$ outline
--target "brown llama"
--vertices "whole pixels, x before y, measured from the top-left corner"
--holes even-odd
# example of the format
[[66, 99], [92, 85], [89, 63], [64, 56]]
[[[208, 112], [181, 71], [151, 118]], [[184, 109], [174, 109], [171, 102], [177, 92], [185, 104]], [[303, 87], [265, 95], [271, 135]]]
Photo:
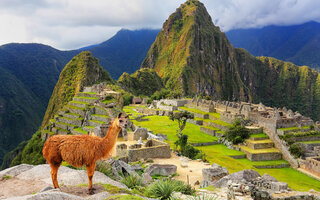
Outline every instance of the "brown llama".
[[57, 173], [62, 161], [67, 161], [71, 166], [77, 167], [86, 166], [89, 183], [88, 190], [89, 188], [89, 194], [93, 194], [92, 180], [94, 173], [97, 161], [102, 158], [107, 159], [111, 156], [111, 152], [116, 142], [119, 133], [122, 128], [126, 128], [129, 121], [128, 115], [123, 114], [125, 113], [120, 112], [115, 120], [111, 124], [107, 133], [105, 137], [101, 138], [101, 137], [85, 135], [56, 135], [52, 136], [45, 142], [42, 153], [47, 162], [51, 168], [51, 176], [54, 188], [59, 188], [57, 177]]

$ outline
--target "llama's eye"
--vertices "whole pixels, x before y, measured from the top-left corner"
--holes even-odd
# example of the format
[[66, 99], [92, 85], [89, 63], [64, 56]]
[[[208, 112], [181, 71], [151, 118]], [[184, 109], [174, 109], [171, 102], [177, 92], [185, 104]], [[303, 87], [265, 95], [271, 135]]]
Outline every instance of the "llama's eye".
[[119, 122], [123, 122], [123, 120], [119, 120]]

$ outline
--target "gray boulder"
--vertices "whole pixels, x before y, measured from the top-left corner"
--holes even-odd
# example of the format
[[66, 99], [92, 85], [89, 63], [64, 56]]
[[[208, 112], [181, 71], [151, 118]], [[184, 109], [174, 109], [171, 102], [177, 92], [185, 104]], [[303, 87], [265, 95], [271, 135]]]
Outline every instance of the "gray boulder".
[[145, 173], [149, 174], [150, 176], [155, 175], [169, 176], [175, 174], [177, 170], [177, 166], [169, 164], [151, 164], [145, 169]]
[[262, 180], [265, 182], [278, 182], [278, 180], [271, 176], [267, 174], [265, 174], [262, 176]]
[[251, 170], [243, 170], [229, 175], [224, 177], [217, 181], [213, 183], [213, 186], [218, 187], [226, 187], [228, 182], [233, 182], [237, 183], [244, 182], [248, 182], [252, 181], [257, 178], [260, 177], [261, 177], [259, 173], [255, 171], [250, 169]]
[[219, 165], [212, 165], [212, 167], [208, 168], [206, 168], [202, 169], [202, 173], [203, 181], [214, 182], [218, 180], [219, 180], [225, 176], [229, 175], [227, 168], [223, 167], [222, 167]]
[[132, 166], [123, 161], [119, 160], [114, 160], [110, 162], [110, 163], [112, 167], [113, 173], [116, 177], [117, 179], [120, 178], [119, 174], [128, 175], [126, 174], [131, 174], [137, 176], [139, 175], [135, 172], [135, 168], [131, 167]]
[[25, 164], [20, 164], [22, 165], [13, 166], [15, 167], [8, 168], [2, 171], [0, 171], [0, 178], [1, 178], [6, 175], [8, 176], [12, 176], [13, 177], [18, 175], [23, 172], [28, 170], [34, 167], [33, 165]]
[[56, 199], [63, 200], [85, 200], [85, 198], [84, 198], [70, 194], [65, 193], [60, 191], [59, 189], [54, 189], [56, 190], [52, 190], [35, 194], [36, 195], [29, 195], [16, 197], [8, 198], [8, 200], [58, 200]]

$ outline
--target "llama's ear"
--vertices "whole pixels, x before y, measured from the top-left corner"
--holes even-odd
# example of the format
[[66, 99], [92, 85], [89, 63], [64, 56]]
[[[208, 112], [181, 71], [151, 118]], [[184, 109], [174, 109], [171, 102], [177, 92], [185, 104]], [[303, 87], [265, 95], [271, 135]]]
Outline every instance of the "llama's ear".
[[123, 112], [120, 112], [117, 117], [118, 118], [120, 118], [123, 114]]

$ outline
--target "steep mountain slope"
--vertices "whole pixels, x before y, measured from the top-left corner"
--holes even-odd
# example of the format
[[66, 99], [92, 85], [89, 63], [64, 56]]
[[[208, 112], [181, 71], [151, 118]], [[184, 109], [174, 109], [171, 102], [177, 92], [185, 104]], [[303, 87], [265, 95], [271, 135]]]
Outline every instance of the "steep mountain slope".
[[83, 48], [92, 52], [93, 56], [98, 57], [99, 61], [103, 68], [107, 70], [114, 79], [118, 79], [123, 72], [132, 73], [137, 70], [145, 57], [149, 48], [154, 41], [159, 31], [160, 30], [150, 30], [146, 29], [140, 30], [134, 30], [134, 31], [122, 29], [114, 36], [108, 40], [100, 44], [89, 47]]
[[122, 74], [117, 83], [121, 85], [121, 87], [135, 95], [139, 96], [140, 95], [146, 95], [151, 96], [155, 91], [160, 90], [163, 86], [162, 80], [158, 75], [153, 69], [152, 69], [145, 68], [138, 70], [134, 73], [130, 75], [126, 72]]
[[297, 67], [291, 63], [287, 63], [271, 58], [255, 58], [246, 51], [242, 49], [234, 49], [225, 35], [213, 23], [203, 4], [196, 0], [189, 0], [178, 8], [166, 21], [141, 66], [143, 68], [153, 68], [163, 79], [165, 86], [172, 90], [179, 90], [186, 96], [191, 96], [195, 94], [210, 95], [212, 98], [236, 101], [241, 101], [262, 102], [270, 106], [286, 106], [294, 110], [298, 110], [305, 115], [311, 116], [315, 119], [320, 119], [319, 100], [320, 75], [315, 71], [307, 67]]
[[[69, 101], [82, 89], [86, 86], [92, 85], [103, 81], [109, 83], [113, 83], [113, 81], [109, 74], [100, 66], [97, 58], [93, 57], [91, 53], [85, 50], [76, 56], [65, 66], [60, 75], [49, 102], [48, 106], [42, 125], [43, 127], [47, 125], [48, 121], [56, 114], [57, 110], [61, 108]], [[40, 131], [37, 131], [28, 142], [25, 146], [21, 152], [21, 148], [16, 149], [12, 152], [11, 152], [5, 157], [9, 160], [4, 160], [2, 168], [4, 168], [22, 163], [35, 164], [39, 164], [44, 162], [44, 160], [41, 152], [44, 141], [42, 140]], [[23, 144], [19, 145], [22, 146]]]
[[36, 44], [9, 44], [0, 46], [0, 163], [4, 154], [18, 145], [21, 141], [28, 140], [39, 126], [41, 122], [51, 92], [59, 75], [60, 71], [67, 62], [72, 56], [73, 52], [62, 52], [48, 46]]
[[320, 48], [319, 50], [320, 42], [320, 23], [312, 21], [301, 25], [285, 26], [269, 26], [258, 29], [246, 29], [232, 30], [226, 33], [227, 36], [232, 44], [236, 47], [245, 48], [252, 54], [256, 56], [270, 56], [279, 59], [292, 62], [298, 65], [306, 65], [315, 68], [320, 68]]
[[103, 69], [99, 64], [98, 59], [92, 56], [91, 52], [87, 51], [83, 51], [72, 59], [64, 68], [61, 73], [58, 81], [54, 89], [47, 108], [42, 124], [42, 128], [43, 127], [48, 124], [49, 119], [51, 119], [59, 109], [61, 109], [67, 102], [71, 101], [75, 94], [82, 90], [86, 86], [92, 85], [103, 81], [113, 83], [113, 81], [108, 72]]

